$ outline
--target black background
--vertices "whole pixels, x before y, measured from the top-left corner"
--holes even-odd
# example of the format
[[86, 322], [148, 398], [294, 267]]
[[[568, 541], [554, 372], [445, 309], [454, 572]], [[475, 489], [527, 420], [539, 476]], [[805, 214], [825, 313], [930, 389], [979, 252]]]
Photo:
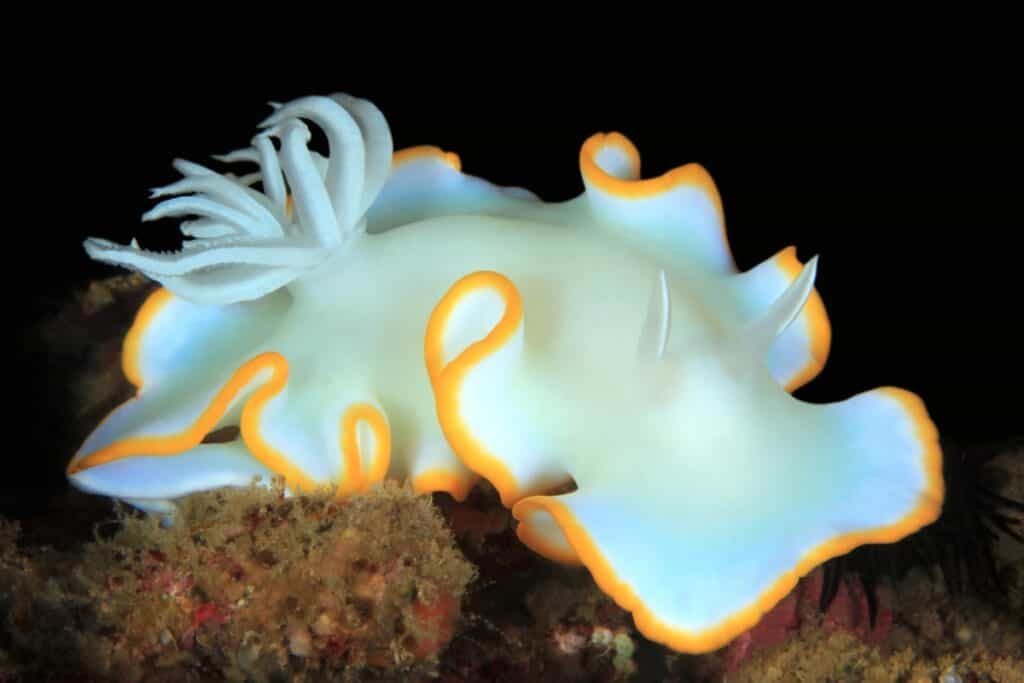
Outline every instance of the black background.
[[[139, 224], [139, 216], [152, 205], [147, 190], [177, 179], [170, 163], [177, 156], [205, 163], [210, 155], [245, 146], [268, 109], [266, 101], [343, 91], [375, 101], [390, 122], [397, 148], [430, 143], [461, 155], [464, 171], [501, 184], [526, 186], [548, 201], [568, 199], [582, 191], [576, 156], [583, 141], [595, 131], [619, 130], [639, 146], [646, 178], [694, 160], [708, 168], [722, 193], [730, 242], [739, 268], [747, 270], [789, 244], [797, 245], [801, 261], [820, 253], [818, 284], [831, 320], [834, 344], [825, 371], [797, 395], [818, 402], [838, 400], [880, 385], [900, 385], [921, 395], [943, 434], [966, 441], [988, 441], [1022, 433], [1021, 259], [1017, 244], [1022, 224], [1022, 126], [994, 103], [971, 97], [968, 117], [951, 111], [944, 102], [963, 99], [950, 87], [936, 100], [908, 104], [869, 86], [819, 97], [815, 78], [792, 91], [725, 83], [713, 94], [674, 71], [672, 77], [581, 79], [582, 66], [572, 61], [514, 73], [465, 58], [417, 71], [415, 53], [401, 62], [412, 67], [370, 70], [357, 62], [283, 66], [275, 72], [253, 55], [232, 64], [150, 64], [143, 55], [126, 52], [111, 60], [69, 59], [58, 72], [28, 81], [8, 103], [15, 120], [8, 126], [8, 271], [7, 304], [19, 326], [45, 313], [68, 291], [118, 271], [90, 261], [79, 246], [87, 235], [160, 244], [161, 228]], [[38, 488], [41, 496], [65, 486], [60, 472], [71, 454], [47, 450], [47, 398], [63, 388], [35, 384], [32, 363], [45, 362], [45, 349], [17, 349], [8, 388], [15, 403], [7, 425], [21, 443], [5, 456], [30, 469], [11, 486]]]

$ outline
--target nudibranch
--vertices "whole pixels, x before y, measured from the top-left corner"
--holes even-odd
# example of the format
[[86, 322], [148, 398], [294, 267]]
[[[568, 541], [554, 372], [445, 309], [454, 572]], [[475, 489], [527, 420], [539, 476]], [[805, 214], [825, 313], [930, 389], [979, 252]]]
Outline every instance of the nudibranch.
[[[585, 192], [567, 202], [545, 203], [525, 189], [501, 187], [462, 173], [458, 157], [429, 146], [394, 152], [389, 128], [378, 108], [358, 98], [306, 97], [277, 107], [248, 147], [220, 158], [224, 163], [254, 163], [258, 171], [240, 176], [177, 160], [182, 179], [154, 192], [162, 201], [143, 218], [184, 217], [182, 249], [164, 254], [90, 238], [84, 248], [95, 259], [139, 271], [162, 285], [144, 304], [124, 342], [123, 370], [139, 391], [95, 428], [67, 467], [73, 485], [153, 511], [173, 512], [175, 499], [192, 492], [281, 476], [290, 492], [330, 486], [345, 496], [389, 477], [410, 480], [418, 491], [447, 491], [460, 500], [481, 476], [492, 482], [515, 516], [521, 541], [548, 558], [586, 566], [604, 591], [630, 612], [643, 635], [681, 651], [709, 652], [752, 626], [814, 566], [861, 544], [894, 542], [937, 518], [944, 495], [937, 431], [918, 396], [898, 388], [878, 388], [826, 406], [799, 401], [790, 393], [820, 372], [830, 348], [830, 324], [814, 284], [816, 258], [802, 265], [789, 247], [747, 272], [737, 272], [726, 238], [720, 196], [705, 169], [692, 163], [652, 179], [641, 179], [638, 150], [620, 133], [597, 134], [586, 141], [578, 155]], [[310, 122], [326, 133], [326, 156], [309, 149]], [[238, 428], [233, 440], [206, 438], [226, 426]]]

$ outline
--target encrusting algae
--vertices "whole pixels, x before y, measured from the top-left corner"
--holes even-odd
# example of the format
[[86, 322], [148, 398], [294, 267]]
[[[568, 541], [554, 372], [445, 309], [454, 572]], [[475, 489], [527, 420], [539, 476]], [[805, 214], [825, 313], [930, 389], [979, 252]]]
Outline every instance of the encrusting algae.
[[818, 606], [822, 581], [820, 570], [803, 579], [780, 612], [771, 614], [748, 635], [743, 636], [723, 651], [721, 657], [676, 657], [671, 667], [675, 681], [726, 681], [730, 683], [788, 683], [792, 681], [870, 683], [1024, 683], [1024, 627], [1020, 615], [1000, 608], [973, 596], [950, 594], [939, 572], [916, 569], [894, 583], [887, 580], [880, 586], [878, 612], [874, 620], [869, 619], [862, 589], [852, 580], [843, 585], [831, 606], [823, 613]]
[[162, 528], [158, 519], [122, 513], [119, 532], [86, 545], [79, 557], [65, 556], [61, 562], [20, 553], [14, 546], [15, 528], [5, 524], [0, 572], [0, 612], [10, 657], [37, 666], [118, 681], [283, 680], [335, 680], [343, 671], [356, 681], [361, 671], [429, 673], [456, 630], [463, 593], [476, 572], [455, 546], [453, 537], [428, 496], [419, 496], [393, 483], [339, 503], [324, 494], [285, 498], [280, 484], [271, 489], [256, 487], [199, 494], [185, 500], [173, 526]]

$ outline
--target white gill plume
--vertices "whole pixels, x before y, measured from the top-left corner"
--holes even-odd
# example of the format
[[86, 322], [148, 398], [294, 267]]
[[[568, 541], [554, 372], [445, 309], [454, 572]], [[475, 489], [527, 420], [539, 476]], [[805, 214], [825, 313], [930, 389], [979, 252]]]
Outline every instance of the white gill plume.
[[[391, 169], [393, 145], [386, 119], [372, 103], [343, 94], [326, 97], [305, 97], [277, 106], [249, 147], [215, 158], [225, 163], [256, 163], [260, 171], [239, 176], [230, 173], [220, 174], [199, 164], [177, 159], [173, 164], [183, 179], [153, 191], [152, 197], [164, 199], [142, 217], [146, 221], [172, 217], [197, 217], [182, 222], [179, 229], [186, 238], [180, 251], [165, 253], [142, 250], [134, 239], [128, 246], [89, 237], [83, 245], [92, 258], [141, 272], [183, 298], [203, 304], [226, 304], [258, 298], [283, 286], [322, 263], [365, 231], [365, 214], [387, 179]], [[326, 158], [309, 149], [310, 131], [303, 118], [323, 129], [329, 145]], [[252, 187], [258, 181], [262, 191]]]

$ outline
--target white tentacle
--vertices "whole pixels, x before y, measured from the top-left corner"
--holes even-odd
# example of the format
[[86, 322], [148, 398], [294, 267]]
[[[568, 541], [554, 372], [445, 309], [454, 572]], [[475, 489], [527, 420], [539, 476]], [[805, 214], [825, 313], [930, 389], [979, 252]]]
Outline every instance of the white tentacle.
[[260, 163], [260, 159], [256, 150], [250, 147], [234, 150], [225, 154], [211, 155], [213, 159], [223, 163], [236, 163], [243, 162]]
[[253, 143], [261, 169], [262, 182], [264, 191], [281, 216], [285, 216], [287, 195], [284, 179], [273, 142], [266, 136], [261, 135], [254, 138]]
[[266, 195], [250, 187], [253, 183], [261, 180], [261, 175], [259, 171], [241, 176], [231, 173], [220, 174], [200, 164], [181, 159], [177, 159], [172, 162], [173, 167], [186, 177], [197, 176], [211, 176], [226, 179], [229, 183], [243, 192], [249, 198], [273, 213], [273, 205]]
[[225, 238], [206, 239], [204, 248], [191, 248], [176, 252], [159, 253], [127, 247], [100, 239], [92, 238], [86, 242], [86, 250], [92, 258], [113, 263], [141, 271], [150, 276], [179, 276], [203, 268], [227, 264], [245, 264], [299, 268], [308, 268], [317, 265], [324, 260], [324, 252], [320, 245], [302, 245], [296, 240], [254, 240], [236, 241], [229, 237]]
[[[344, 95], [302, 98], [280, 106], [261, 126], [265, 129], [251, 140], [251, 146], [213, 158], [226, 163], [256, 163], [260, 170], [242, 175], [220, 173], [191, 161], [175, 160], [173, 165], [183, 178], [153, 191], [153, 198], [165, 198], [142, 216], [144, 221], [183, 216], [180, 231], [187, 238], [179, 251], [160, 253], [142, 250], [134, 239], [128, 246], [90, 237], [83, 245], [92, 258], [141, 272], [183, 298], [204, 304], [225, 304], [258, 298], [322, 265], [364, 231], [364, 215], [391, 173], [392, 139], [384, 116], [371, 103]], [[311, 121], [326, 133], [329, 149], [326, 158], [309, 148], [310, 131], [300, 119]], [[290, 190], [293, 211], [288, 209]]]
[[393, 141], [388, 124], [383, 114], [372, 102], [339, 93], [330, 97], [351, 113], [358, 124], [365, 142], [365, 177], [359, 212], [360, 216], [367, 211], [383, 187], [391, 173], [393, 152]]
[[758, 354], [766, 354], [777, 337], [799, 316], [812, 292], [817, 270], [818, 256], [814, 256], [806, 263], [798, 276], [778, 298], [761, 318], [749, 326], [745, 333], [744, 338]]
[[298, 221], [316, 241], [325, 246], [332, 246], [340, 244], [342, 240], [341, 230], [332, 208], [330, 198], [317, 170], [307, 145], [310, 135], [309, 129], [299, 120], [289, 120], [284, 126], [281, 132], [281, 164], [292, 191]]
[[253, 225], [258, 226], [262, 235], [269, 236], [282, 236], [283, 232], [278, 218], [262, 203], [249, 196], [240, 184], [222, 176], [209, 174], [189, 176], [166, 186], [154, 189], [150, 196], [154, 198], [194, 193], [241, 212], [248, 216]]
[[259, 172], [254, 172], [240, 176], [235, 176], [230, 174], [226, 174], [226, 177], [235, 181], [243, 186], [248, 187], [262, 180], [262, 174]]
[[237, 302], [257, 299], [286, 285], [302, 273], [303, 269], [287, 268], [269, 268], [264, 266], [242, 265], [228, 265], [221, 268], [196, 271], [185, 276], [167, 277], [158, 276], [153, 279], [180, 297], [199, 304], [221, 305], [226, 301]]
[[209, 219], [200, 219], [196, 220], [183, 222], [180, 226], [180, 229], [183, 235], [197, 239], [183, 242], [183, 248], [190, 248], [190, 245], [198, 243], [204, 239], [231, 236], [240, 234], [237, 230], [230, 225]]
[[197, 195], [190, 195], [162, 201], [142, 216], [143, 221], [153, 221], [168, 217], [194, 215], [210, 218], [233, 227], [241, 233], [259, 237], [274, 237], [279, 235], [280, 226], [272, 227], [257, 221], [244, 212], [211, 198], [207, 198]]
[[340, 103], [325, 97], [306, 97], [291, 102], [276, 111], [260, 125], [267, 127], [277, 125], [294, 117], [308, 118], [322, 128], [328, 139], [328, 164], [325, 186], [338, 224], [344, 232], [355, 227], [364, 212], [362, 205], [362, 196], [366, 164], [363, 136], [358, 123]]

